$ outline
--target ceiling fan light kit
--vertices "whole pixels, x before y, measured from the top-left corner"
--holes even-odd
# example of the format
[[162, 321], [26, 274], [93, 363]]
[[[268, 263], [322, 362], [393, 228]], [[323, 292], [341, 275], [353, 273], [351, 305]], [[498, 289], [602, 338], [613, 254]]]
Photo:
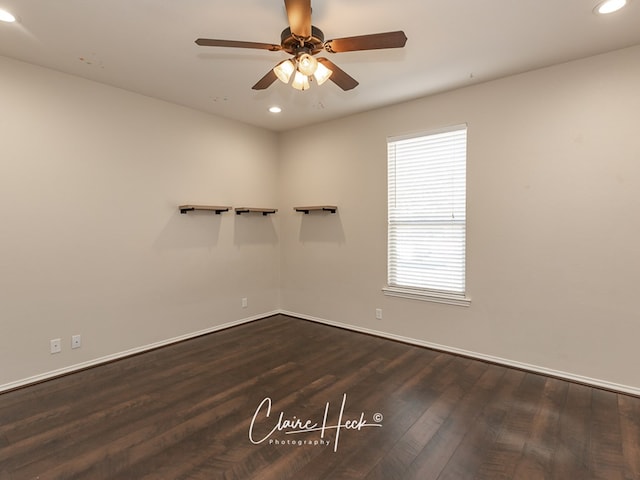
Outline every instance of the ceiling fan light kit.
[[278, 79], [287, 85], [293, 76], [292, 87], [301, 90], [309, 89], [311, 78], [314, 78], [317, 84], [321, 85], [329, 79], [333, 72], [321, 63], [319, 63], [311, 54], [305, 53], [291, 60], [286, 60], [276, 65], [273, 70]]
[[288, 85], [292, 78], [291, 86], [299, 91], [307, 90], [312, 80], [321, 85], [330, 79], [345, 92], [358, 86], [358, 82], [328, 59], [314, 56], [323, 50], [329, 53], [335, 53], [395, 48], [401, 48], [405, 46], [407, 38], [403, 31], [398, 31], [342, 38], [325, 41], [323, 32], [311, 24], [311, 0], [284, 0], [289, 26], [282, 31], [280, 45], [254, 42], [198, 38], [196, 44], [206, 46], [259, 49], [271, 51], [283, 51], [290, 54], [293, 58], [280, 62], [252, 87], [255, 91], [268, 88], [277, 78]]

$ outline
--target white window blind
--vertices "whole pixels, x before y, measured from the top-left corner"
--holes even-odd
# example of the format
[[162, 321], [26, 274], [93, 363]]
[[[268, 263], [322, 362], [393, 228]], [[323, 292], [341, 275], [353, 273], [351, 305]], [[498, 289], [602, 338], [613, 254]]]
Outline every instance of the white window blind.
[[389, 138], [388, 143], [388, 286], [384, 293], [408, 292], [410, 296], [440, 297], [453, 299], [465, 297], [466, 181], [466, 141], [467, 127], [463, 125], [420, 136]]

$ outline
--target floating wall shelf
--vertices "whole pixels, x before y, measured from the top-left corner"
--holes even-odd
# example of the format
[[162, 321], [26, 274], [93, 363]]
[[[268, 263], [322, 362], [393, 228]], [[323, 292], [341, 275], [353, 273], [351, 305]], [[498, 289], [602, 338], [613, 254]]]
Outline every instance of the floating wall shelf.
[[220, 213], [229, 211], [233, 207], [227, 206], [220, 206], [198, 205], [180, 205], [179, 208], [181, 214], [185, 214], [190, 211], [199, 210], [213, 211], [217, 214], [222, 214]]
[[312, 211], [322, 211], [334, 213], [336, 212], [338, 207], [329, 205], [325, 205], [321, 206], [306, 206], [294, 207], [295, 212], [303, 212], [304, 214], [308, 214]]
[[237, 215], [241, 215], [243, 213], [260, 213], [264, 216], [268, 216], [267, 215], [276, 213], [279, 210], [275, 209], [264, 208], [242, 207], [236, 207], [235, 210]]

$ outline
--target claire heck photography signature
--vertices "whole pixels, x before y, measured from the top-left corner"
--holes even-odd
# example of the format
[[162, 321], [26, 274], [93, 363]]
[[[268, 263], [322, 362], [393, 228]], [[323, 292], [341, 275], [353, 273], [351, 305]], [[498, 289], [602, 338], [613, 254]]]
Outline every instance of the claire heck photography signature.
[[[372, 424], [365, 417], [365, 413], [361, 412], [357, 418], [346, 418], [345, 411], [347, 396], [345, 392], [342, 399], [336, 423], [330, 423], [329, 416], [331, 409], [330, 401], [326, 403], [323, 416], [321, 421], [315, 421], [311, 419], [304, 419], [297, 416], [287, 416], [282, 410], [277, 417], [271, 415], [272, 401], [270, 397], [265, 397], [256, 409], [251, 421], [248, 433], [249, 439], [253, 444], [261, 444], [267, 442], [271, 445], [293, 445], [328, 446], [332, 443], [327, 437], [328, 432], [335, 431], [335, 438], [333, 442], [333, 451], [337, 452], [340, 434], [346, 431], [359, 431], [371, 427], [382, 427], [383, 414], [375, 413], [371, 416]], [[289, 438], [285, 439], [280, 435], [293, 435], [316, 432], [320, 435], [311, 439], [300, 440]]]

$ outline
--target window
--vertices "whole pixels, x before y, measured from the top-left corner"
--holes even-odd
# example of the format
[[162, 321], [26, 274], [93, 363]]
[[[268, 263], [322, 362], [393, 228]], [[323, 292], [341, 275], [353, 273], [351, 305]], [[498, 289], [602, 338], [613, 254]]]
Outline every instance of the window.
[[465, 125], [448, 128], [427, 134], [388, 138], [388, 285], [383, 289], [385, 294], [468, 306], [470, 301], [465, 295], [466, 188], [466, 143], [467, 129]]

